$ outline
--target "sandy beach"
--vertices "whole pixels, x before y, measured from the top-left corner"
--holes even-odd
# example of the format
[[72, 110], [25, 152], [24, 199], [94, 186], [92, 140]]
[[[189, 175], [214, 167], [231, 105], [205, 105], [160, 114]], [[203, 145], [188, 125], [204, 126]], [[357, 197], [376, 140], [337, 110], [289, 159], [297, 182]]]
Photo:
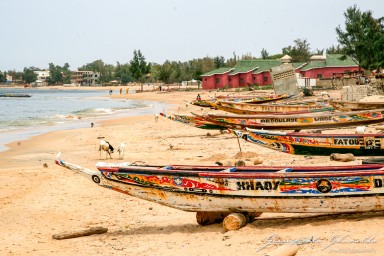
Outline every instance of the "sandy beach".
[[[301, 214], [263, 214], [260, 219], [236, 231], [225, 232], [221, 224], [199, 226], [196, 221], [195, 213], [185, 212], [138, 199], [96, 186], [88, 180], [53, 163], [59, 151], [65, 160], [94, 170], [97, 162], [128, 162], [141, 161], [153, 164], [213, 164], [217, 161], [225, 162], [234, 159], [239, 150], [237, 139], [233, 135], [198, 129], [160, 117], [156, 123], [154, 115], [148, 115], [97, 122], [94, 127], [52, 132], [9, 144], [9, 150], [0, 153], [0, 218], [0, 255], [209, 255], [265, 255], [279, 247], [276, 243], [284, 244], [295, 240], [299, 245], [298, 256], [315, 255], [382, 255], [384, 251], [384, 219], [381, 213], [370, 213], [321, 217]], [[315, 156], [311, 159], [278, 152], [241, 141], [241, 149], [249, 155], [263, 159], [262, 165], [326, 165], [359, 164], [361, 158], [349, 163], [331, 162], [328, 156]], [[195, 98], [198, 92], [162, 92], [157, 91], [132, 94], [114, 94], [110, 97], [167, 102], [174, 106], [166, 112], [204, 112], [208, 110], [185, 103]], [[124, 159], [119, 161], [117, 151], [113, 155], [113, 159], [105, 160], [98, 150], [98, 138], [104, 136], [115, 147], [121, 142], [127, 145]], [[64, 240], [53, 240], [52, 235], [64, 232], [75, 231], [98, 226], [109, 228], [107, 233]], [[215, 92], [198, 91], [203, 99], [214, 96]]]

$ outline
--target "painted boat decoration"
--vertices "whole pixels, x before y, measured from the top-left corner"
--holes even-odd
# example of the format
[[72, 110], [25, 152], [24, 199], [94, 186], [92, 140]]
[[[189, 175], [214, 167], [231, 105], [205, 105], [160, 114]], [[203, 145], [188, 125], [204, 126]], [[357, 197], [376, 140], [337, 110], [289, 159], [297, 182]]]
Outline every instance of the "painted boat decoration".
[[300, 104], [302, 105], [279, 104], [254, 104], [239, 102], [221, 101], [217, 101], [211, 104], [213, 108], [215, 108], [227, 112], [238, 114], [256, 115], [257, 114], [299, 114], [320, 112], [331, 111], [335, 109], [330, 106], [310, 105]]
[[97, 164], [98, 171], [90, 170], [74, 164], [66, 162], [58, 158], [55, 162], [61, 166], [83, 175], [96, 184], [109, 189], [163, 205], [185, 211], [198, 212], [239, 212], [243, 213], [268, 212], [317, 213], [335, 213], [377, 211], [384, 211], [384, 169], [369, 169], [365, 170], [345, 169], [341, 171], [327, 171], [327, 167], [323, 167], [324, 171], [308, 172], [298, 172], [287, 169], [273, 172], [246, 172], [232, 168], [220, 171], [216, 170], [174, 170], [170, 168], [146, 167], [124, 165], [112, 167], [109, 165]]
[[339, 127], [354, 126], [368, 124], [379, 123], [384, 121], [384, 109], [379, 109], [377, 110], [355, 111], [350, 112], [328, 113], [315, 113], [291, 115], [246, 115], [224, 114], [220, 115], [216, 114], [206, 114], [202, 115], [194, 114], [197, 116], [204, 119], [209, 122], [219, 125], [234, 129], [240, 129], [251, 128], [255, 129], [288, 130], [314, 129]]
[[342, 111], [351, 111], [366, 110], [370, 110], [383, 109], [384, 107], [384, 102], [367, 102], [347, 101], [331, 101], [330, 104], [336, 109]]
[[170, 114], [160, 113], [160, 117], [161, 116], [165, 117], [173, 121], [181, 122], [182, 123], [196, 128], [212, 130], [223, 130], [228, 129], [224, 126], [220, 125], [209, 122], [205, 120], [205, 119], [195, 115], [181, 114], [174, 114], [176, 113]]
[[247, 141], [275, 150], [286, 153], [301, 155], [330, 155], [333, 153], [351, 153], [356, 156], [378, 156], [384, 154], [384, 134], [318, 134], [310, 133], [288, 132], [261, 130], [246, 128], [247, 132], [238, 131], [229, 129], [231, 133]]

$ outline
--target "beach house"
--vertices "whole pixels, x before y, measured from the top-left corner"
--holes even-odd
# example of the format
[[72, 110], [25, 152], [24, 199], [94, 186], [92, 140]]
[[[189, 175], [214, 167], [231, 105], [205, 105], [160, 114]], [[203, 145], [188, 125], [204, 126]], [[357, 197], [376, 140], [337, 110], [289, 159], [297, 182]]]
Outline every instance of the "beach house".
[[280, 59], [272, 60], [257, 59], [247, 60], [241, 60], [233, 67], [228, 67], [216, 69], [201, 75], [202, 81], [202, 88], [205, 89], [235, 88], [253, 85], [265, 86], [273, 84], [270, 74], [270, 69], [286, 63], [291, 63], [293, 66], [299, 77], [304, 77], [308, 79], [331, 79], [337, 74], [341, 73], [356, 72], [359, 70], [359, 66], [350, 57], [342, 58], [342, 54], [328, 54], [326, 55], [314, 55], [308, 62], [296, 63], [291, 61], [291, 56], [286, 55]]

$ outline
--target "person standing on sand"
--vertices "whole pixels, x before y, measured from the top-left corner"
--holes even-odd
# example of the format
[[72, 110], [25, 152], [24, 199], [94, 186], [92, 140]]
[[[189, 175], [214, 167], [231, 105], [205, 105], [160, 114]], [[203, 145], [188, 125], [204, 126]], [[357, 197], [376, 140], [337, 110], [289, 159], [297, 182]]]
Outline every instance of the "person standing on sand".
[[109, 92], [110, 96], [112, 93], [112, 89], [110, 89]]

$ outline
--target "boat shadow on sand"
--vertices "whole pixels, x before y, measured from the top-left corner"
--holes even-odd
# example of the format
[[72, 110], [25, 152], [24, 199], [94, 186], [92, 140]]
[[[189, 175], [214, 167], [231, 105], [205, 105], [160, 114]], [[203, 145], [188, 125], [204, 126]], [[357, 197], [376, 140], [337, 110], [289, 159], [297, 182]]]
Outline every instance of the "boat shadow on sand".
[[[246, 225], [248, 228], [261, 230], [270, 228], [283, 229], [293, 227], [304, 226], [309, 224], [313, 226], [331, 225], [336, 223], [353, 221], [353, 222], [377, 218], [382, 219], [384, 218], [383, 212], [369, 212], [365, 213], [351, 213], [329, 214], [268, 214], [262, 215], [253, 222]], [[225, 233], [222, 223], [213, 224], [205, 226], [201, 226], [197, 224], [187, 223], [189, 224], [173, 224], [161, 226], [155, 224], [151, 225], [151, 224], [134, 228], [128, 228], [124, 231], [120, 230], [109, 232], [106, 235], [111, 237], [132, 235], [133, 236], [140, 235], [157, 234], [161, 235], [177, 233], [187, 233], [191, 234], [196, 233]]]

